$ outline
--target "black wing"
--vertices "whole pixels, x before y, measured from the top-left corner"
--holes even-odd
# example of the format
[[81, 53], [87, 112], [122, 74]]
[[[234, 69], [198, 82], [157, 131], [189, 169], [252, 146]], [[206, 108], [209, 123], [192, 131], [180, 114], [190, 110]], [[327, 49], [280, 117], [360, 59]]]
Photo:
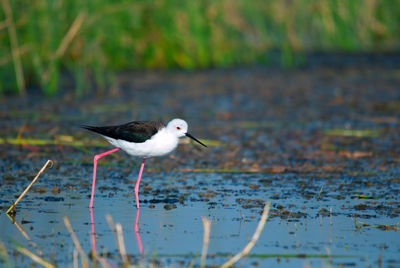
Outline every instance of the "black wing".
[[114, 139], [118, 139], [125, 140], [131, 142], [140, 143], [144, 142], [149, 139], [158, 132], [158, 130], [164, 127], [164, 124], [160, 122], [148, 121], [134, 121], [126, 124], [115, 126], [106, 126], [98, 127], [94, 126], [82, 125], [81, 127], [86, 129], [97, 133]]

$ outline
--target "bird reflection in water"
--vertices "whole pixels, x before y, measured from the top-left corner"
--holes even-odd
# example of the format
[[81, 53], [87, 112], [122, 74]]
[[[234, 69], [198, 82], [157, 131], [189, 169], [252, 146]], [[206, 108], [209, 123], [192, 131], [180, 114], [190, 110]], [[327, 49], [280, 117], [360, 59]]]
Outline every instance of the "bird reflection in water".
[[142, 257], [143, 257], [144, 251], [143, 253], [143, 248], [139, 232], [138, 222], [139, 220], [140, 207], [136, 212], [136, 217], [134, 227], [134, 229], [136, 236], [137, 243], [139, 251]]
[[[90, 209], [91, 229], [91, 237], [92, 247], [92, 251], [95, 257], [101, 262], [105, 261], [105, 260], [97, 255], [96, 244], [96, 237], [94, 219], [93, 213], [93, 209], [91, 207]], [[139, 229], [139, 219], [140, 209], [137, 209], [136, 214], [136, 216], [134, 226], [135, 236], [136, 234], [137, 245], [142, 258], [143, 258], [144, 255], [143, 248], [140, 236]], [[110, 264], [107, 260], [106, 262], [110, 265]]]

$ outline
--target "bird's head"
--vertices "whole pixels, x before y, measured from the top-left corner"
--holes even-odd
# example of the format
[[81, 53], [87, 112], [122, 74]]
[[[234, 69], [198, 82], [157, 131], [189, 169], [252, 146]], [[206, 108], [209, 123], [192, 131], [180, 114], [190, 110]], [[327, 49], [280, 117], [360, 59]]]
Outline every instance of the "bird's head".
[[176, 134], [177, 137], [182, 137], [186, 135], [188, 129], [188, 125], [184, 120], [180, 119], [173, 119], [168, 123], [167, 128], [168, 131], [173, 133]]
[[177, 137], [181, 137], [186, 136], [194, 140], [205, 147], [208, 147], [190, 134], [188, 132], [188, 125], [185, 120], [179, 119], [172, 119], [167, 125], [167, 127], [166, 127], [169, 132], [174, 133]]

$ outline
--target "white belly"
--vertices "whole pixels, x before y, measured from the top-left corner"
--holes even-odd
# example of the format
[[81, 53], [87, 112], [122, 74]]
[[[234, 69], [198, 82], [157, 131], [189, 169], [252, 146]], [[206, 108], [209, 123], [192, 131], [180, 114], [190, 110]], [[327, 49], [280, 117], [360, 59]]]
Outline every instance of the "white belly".
[[143, 157], [143, 158], [161, 156], [165, 155], [173, 151], [177, 147], [179, 140], [179, 138], [169, 133], [164, 129], [162, 129], [150, 139], [142, 143], [135, 143], [117, 139], [119, 140], [103, 136], [108, 142], [116, 147], [120, 148], [124, 151], [130, 155], [134, 156]]

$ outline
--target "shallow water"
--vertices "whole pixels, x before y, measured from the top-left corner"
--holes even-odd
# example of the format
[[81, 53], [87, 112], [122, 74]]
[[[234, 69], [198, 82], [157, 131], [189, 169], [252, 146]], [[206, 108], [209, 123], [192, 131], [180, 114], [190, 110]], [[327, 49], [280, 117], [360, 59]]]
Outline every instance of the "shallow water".
[[[264, 267], [290, 267], [309, 264], [315, 267], [331, 264], [337, 265], [342, 264], [354, 266], [400, 265], [398, 258], [400, 242], [396, 231], [367, 226], [357, 228], [355, 220], [369, 225], [396, 226], [398, 222], [399, 204], [398, 200], [399, 184], [384, 187], [366, 186], [366, 182], [382, 184], [381, 180], [362, 177], [348, 177], [341, 174], [326, 174], [322, 177], [310, 178], [310, 174], [287, 174], [278, 176], [274, 174], [159, 173], [146, 173], [143, 179], [146, 183], [147, 193], [140, 193], [142, 198], [139, 219], [139, 236], [143, 249], [146, 262], [151, 262], [154, 257], [161, 266], [173, 265], [186, 266], [194, 259], [199, 262], [203, 236], [202, 217], [208, 217], [212, 222], [208, 264], [218, 265], [227, 260], [227, 255], [238, 252], [247, 244], [258, 223], [264, 200], [271, 200], [270, 217], [260, 238], [251, 255], [243, 261], [245, 265], [260, 265]], [[86, 253], [92, 250], [91, 224], [88, 189], [70, 186], [74, 178], [57, 179], [55, 184], [65, 190], [56, 195], [31, 193], [21, 202], [15, 219], [37, 246], [32, 246], [5, 214], [1, 214], [0, 226], [3, 231], [2, 239], [11, 249], [16, 241], [35, 252], [35, 248], [43, 251], [43, 257], [62, 266], [72, 262], [73, 244], [70, 236], [63, 223], [64, 215], [69, 219]], [[133, 262], [141, 260], [134, 224], [137, 212], [131, 187], [125, 179], [111, 176], [115, 171], [104, 173], [104, 168], [100, 168], [98, 172], [111, 175], [105, 180], [99, 178], [93, 213], [96, 247], [97, 251], [109, 257], [111, 263], [119, 264], [119, 256], [112, 233], [105, 218], [107, 214], [112, 216], [114, 223], [121, 222], [127, 251], [131, 256]], [[19, 254], [12, 260], [17, 264], [27, 264], [31, 261]], [[2, 198], [3, 203], [17, 193], [10, 192]], [[377, 199], [359, 199], [360, 192]], [[175, 204], [176, 208], [167, 210], [165, 204]], [[36, 187], [46, 187], [47, 182], [40, 182]], [[302, 189], [298, 181], [308, 185]], [[383, 180], [389, 183], [390, 177]]]
[[[212, 70], [203, 72], [149, 73], [119, 76], [120, 91], [115, 96], [86, 98], [77, 103], [69, 94], [48, 100], [34, 95], [27, 99], [3, 98], [0, 104], [0, 126], [3, 130], [0, 149], [0, 240], [6, 246], [8, 258], [0, 258], [3, 266], [6, 259], [15, 267], [30, 267], [31, 259], [17, 251], [20, 245], [59, 267], [72, 266], [75, 246], [62, 218], [68, 217], [86, 255], [94, 249], [112, 265], [121, 265], [121, 258], [106, 218], [109, 213], [114, 222], [122, 225], [126, 250], [132, 264], [176, 267], [199, 266], [203, 237], [202, 216], [212, 221], [207, 265], [220, 265], [248, 243], [257, 225], [265, 203], [271, 201], [269, 218], [259, 240], [249, 256], [239, 261], [238, 267], [339, 267], [400, 267], [400, 239], [398, 231], [400, 207], [399, 135], [400, 131], [400, 80], [398, 63], [364, 62], [360, 65], [310, 66], [303, 70], [281, 71], [265, 69]], [[74, 126], [84, 123], [99, 124], [116, 124], [135, 119], [160, 119], [183, 117], [189, 122], [190, 132], [211, 146], [206, 150], [184, 140], [172, 156], [147, 161], [140, 189], [141, 207], [136, 231], [135, 224], [137, 213], [133, 192], [140, 159], [131, 159], [121, 151], [99, 160], [94, 207], [91, 215], [89, 207], [93, 155], [107, 150], [111, 147], [97, 137]], [[54, 167], [45, 171], [16, 208], [15, 224], [3, 213], [29, 183], [48, 158], [54, 160]]]

